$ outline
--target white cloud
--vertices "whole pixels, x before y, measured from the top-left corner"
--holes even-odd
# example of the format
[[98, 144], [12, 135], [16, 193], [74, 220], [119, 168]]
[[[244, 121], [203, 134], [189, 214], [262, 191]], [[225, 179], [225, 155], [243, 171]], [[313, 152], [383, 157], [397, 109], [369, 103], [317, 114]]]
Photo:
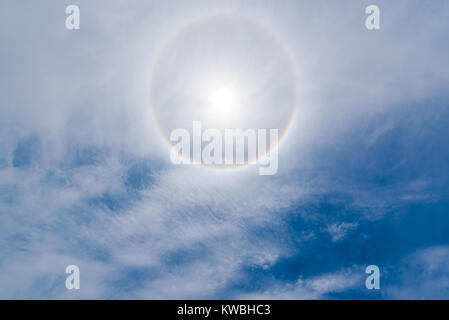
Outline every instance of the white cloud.
[[352, 223], [343, 222], [339, 223], [334, 223], [329, 225], [325, 228], [322, 230], [328, 233], [330, 235], [333, 242], [336, 242], [345, 238], [349, 232], [355, 230], [360, 225], [357, 223]]
[[[80, 33], [67, 33], [64, 27], [63, 5], [40, 3], [26, 21], [16, 18], [25, 5], [15, 4], [0, 10], [0, 20], [10, 27], [0, 29], [1, 41], [9, 43], [0, 54], [0, 65], [8, 69], [8, 76], [0, 79], [3, 90], [0, 105], [2, 120], [0, 157], [9, 165], [0, 164], [0, 296], [7, 298], [35, 297], [70, 298], [62, 283], [66, 264], [80, 264], [82, 276], [79, 298], [110, 297], [130, 268], [143, 268], [154, 271], [156, 278], [146, 277], [135, 291], [116, 293], [120, 297], [211, 297], [231, 280], [239, 277], [240, 268], [246, 264], [268, 267], [292, 250], [282, 240], [253, 236], [250, 231], [259, 226], [283, 226], [278, 211], [287, 210], [303, 197], [336, 189], [346, 190], [358, 199], [354, 205], [366, 210], [388, 208], [395, 196], [385, 199], [382, 192], [366, 192], [332, 184], [315, 169], [308, 159], [308, 149], [315, 144], [334, 145], [356, 121], [389, 108], [428, 97], [441, 90], [439, 84], [449, 82], [449, 70], [441, 67], [447, 58], [447, 46], [440, 44], [448, 23], [443, 11], [430, 10], [432, 15], [419, 23], [419, 28], [402, 28], [410, 10], [402, 10], [410, 2], [389, 3], [385, 10], [394, 11], [398, 19], [385, 19], [381, 38], [363, 29], [363, 12], [343, 5], [289, 3], [272, 10], [273, 2], [198, 2], [198, 6], [186, 5], [183, 1], [142, 3], [124, 7], [117, 2], [84, 2], [80, 4], [82, 25]], [[166, 168], [154, 173], [154, 184], [147, 190], [142, 190], [131, 204], [115, 211], [91, 203], [106, 193], [127, 195], [123, 180], [128, 168], [121, 158], [123, 154], [152, 162], [156, 159], [168, 160], [169, 153], [157, 135], [150, 118], [148, 103], [149, 73], [154, 56], [169, 34], [195, 17], [207, 15], [223, 8], [253, 17], [277, 33], [294, 55], [300, 77], [300, 111], [291, 132], [283, 145], [279, 176], [266, 179], [258, 176], [249, 169], [233, 172], [210, 171], [199, 168]], [[357, 285], [360, 276], [348, 270], [299, 281], [287, 287], [279, 286], [253, 296], [289, 298], [319, 298]], [[17, 141], [30, 134], [38, 134], [42, 142], [43, 154], [35, 166], [27, 169], [11, 168], [12, 153]], [[93, 146], [109, 150], [111, 154], [88, 166], [70, 167], [71, 151]], [[327, 226], [334, 242], [343, 238], [355, 225], [343, 222]], [[183, 251], [195, 253], [178, 267], [169, 262], [168, 254]], [[373, 141], [392, 128], [388, 124], [370, 135]], [[62, 183], [54, 184], [47, 181], [47, 175], [51, 170]], [[308, 166], [314, 170], [303, 174], [301, 170]], [[297, 176], [305, 177], [305, 181], [298, 182]]]
[[326, 298], [329, 294], [336, 293], [350, 289], [357, 288], [362, 288], [364, 284], [363, 280], [363, 270], [359, 267], [355, 266], [348, 269], [344, 269], [334, 273], [323, 274], [307, 279], [299, 279], [295, 283], [281, 284], [276, 284], [262, 292], [256, 292], [243, 295], [239, 298], [246, 299], [284, 299], [288, 300], [303, 299], [321, 299]]
[[443, 299], [449, 295], [449, 246], [435, 246], [419, 250], [411, 254], [402, 260], [400, 265], [397, 266], [398, 270], [389, 271], [398, 273], [398, 281], [393, 285], [386, 288], [386, 297], [393, 299]]

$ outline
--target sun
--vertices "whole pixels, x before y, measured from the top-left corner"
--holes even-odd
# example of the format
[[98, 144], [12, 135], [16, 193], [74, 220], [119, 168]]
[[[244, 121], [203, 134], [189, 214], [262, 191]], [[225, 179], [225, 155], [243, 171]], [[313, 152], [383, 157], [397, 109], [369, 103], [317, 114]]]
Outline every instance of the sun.
[[232, 87], [228, 86], [223, 86], [212, 91], [210, 99], [210, 108], [211, 114], [215, 117], [224, 119], [229, 120], [236, 116], [237, 106], [237, 100], [236, 91]]

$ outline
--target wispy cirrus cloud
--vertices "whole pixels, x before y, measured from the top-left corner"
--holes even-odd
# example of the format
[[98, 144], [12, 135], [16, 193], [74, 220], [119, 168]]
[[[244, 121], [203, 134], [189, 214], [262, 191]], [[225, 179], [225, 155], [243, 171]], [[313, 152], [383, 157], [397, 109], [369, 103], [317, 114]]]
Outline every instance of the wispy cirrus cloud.
[[[425, 6], [417, 1], [381, 2], [383, 19], [380, 33], [367, 33], [363, 26], [365, 3], [333, 2], [296, 3], [199, 1], [194, 5], [177, 1], [124, 4], [81, 1], [82, 27], [78, 34], [63, 30], [64, 5], [51, 3], [27, 4], [0, 4], [0, 38], [4, 45], [0, 54], [1, 77], [0, 182], [0, 297], [9, 298], [306, 298], [319, 299], [363, 287], [363, 264], [389, 258], [388, 253], [367, 255], [365, 238], [384, 248], [381, 235], [390, 240], [403, 236], [398, 228], [411, 205], [443, 202], [448, 173], [445, 161], [447, 136], [445, 84], [449, 78], [446, 38], [448, 3], [439, 0]], [[299, 110], [291, 130], [280, 147], [280, 169], [277, 177], [263, 178], [253, 174], [253, 168], [232, 172], [211, 171], [195, 167], [174, 167], [168, 164], [169, 152], [154, 128], [149, 110], [148, 86], [152, 61], [167, 37], [191, 19], [223, 11], [236, 12], [261, 21], [277, 34], [294, 56], [299, 77]], [[445, 246], [421, 250], [396, 264], [401, 271], [386, 297], [446, 297]], [[64, 288], [64, 269], [69, 263], [81, 266], [82, 290], [73, 293]], [[243, 288], [248, 272], [263, 280], [264, 288]], [[369, 231], [392, 216], [398, 220], [376, 234]], [[417, 250], [415, 242], [399, 254]], [[316, 266], [308, 266], [304, 260], [315, 257]], [[18, 19], [25, 12], [31, 12], [27, 19]], [[410, 278], [422, 273], [416, 282]], [[299, 256], [302, 269], [295, 264]], [[280, 281], [286, 273], [290, 280]]]

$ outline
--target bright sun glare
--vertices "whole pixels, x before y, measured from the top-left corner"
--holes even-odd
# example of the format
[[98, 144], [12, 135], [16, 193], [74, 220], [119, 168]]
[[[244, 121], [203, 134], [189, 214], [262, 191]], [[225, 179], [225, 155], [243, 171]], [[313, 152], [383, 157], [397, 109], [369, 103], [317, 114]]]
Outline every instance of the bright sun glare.
[[237, 99], [235, 90], [228, 86], [223, 86], [212, 92], [211, 99], [211, 104], [212, 112], [215, 117], [223, 117], [228, 119], [235, 115]]

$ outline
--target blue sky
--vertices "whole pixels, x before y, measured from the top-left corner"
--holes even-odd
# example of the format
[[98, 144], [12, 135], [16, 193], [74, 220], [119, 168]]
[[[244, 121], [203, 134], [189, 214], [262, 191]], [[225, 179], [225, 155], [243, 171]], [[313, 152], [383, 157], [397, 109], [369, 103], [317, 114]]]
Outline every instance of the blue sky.
[[[0, 5], [0, 112], [0, 298], [65, 299], [191, 299], [195, 298], [354, 299], [449, 299], [449, 113], [448, 22], [449, 4], [445, 1], [406, 1], [199, 1], [77, 1], [81, 11], [81, 30], [69, 31], [64, 28], [66, 2], [3, 1]], [[258, 176], [256, 168], [224, 172], [170, 164], [168, 149], [156, 131], [149, 110], [149, 73], [157, 52], [171, 34], [193, 19], [223, 12], [237, 13], [264, 24], [285, 44], [295, 61], [299, 82], [298, 113], [288, 134], [279, 148], [279, 172], [273, 176]], [[381, 9], [381, 31], [367, 31], [364, 25], [365, 7], [377, 3]], [[81, 271], [81, 289], [70, 291], [65, 288], [65, 266], [77, 264]], [[381, 290], [365, 289], [365, 267], [374, 264], [381, 269]]]

